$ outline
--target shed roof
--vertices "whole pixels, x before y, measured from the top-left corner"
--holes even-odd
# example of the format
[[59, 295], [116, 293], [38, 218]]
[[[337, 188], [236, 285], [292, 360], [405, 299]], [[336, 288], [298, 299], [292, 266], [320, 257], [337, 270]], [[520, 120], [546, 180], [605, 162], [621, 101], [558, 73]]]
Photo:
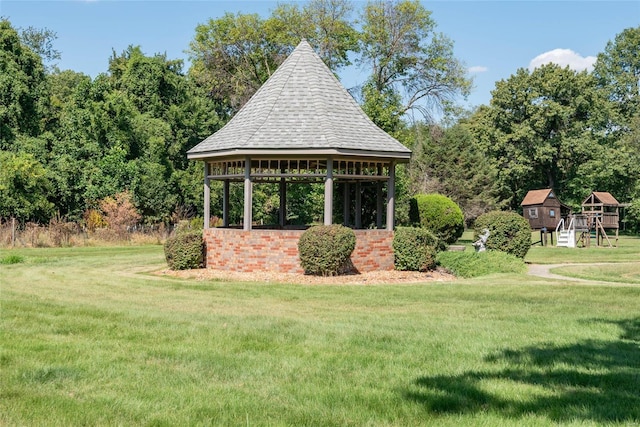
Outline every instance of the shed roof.
[[388, 157], [408, 162], [411, 151], [372, 122], [315, 52], [306, 40], [302, 40], [293, 52], [233, 118], [221, 129], [198, 144], [187, 153], [188, 158], [193, 159], [236, 155], [293, 153], [304, 154], [338, 154], [371, 157]]
[[521, 206], [527, 206], [532, 205], [543, 204], [546, 199], [550, 196], [555, 197], [552, 189], [539, 189], [537, 190], [531, 190], [527, 193], [525, 197], [521, 203]]
[[583, 205], [589, 202], [587, 201], [593, 196], [601, 203], [606, 206], [618, 206], [619, 202], [608, 192], [597, 192], [595, 191], [583, 201]]

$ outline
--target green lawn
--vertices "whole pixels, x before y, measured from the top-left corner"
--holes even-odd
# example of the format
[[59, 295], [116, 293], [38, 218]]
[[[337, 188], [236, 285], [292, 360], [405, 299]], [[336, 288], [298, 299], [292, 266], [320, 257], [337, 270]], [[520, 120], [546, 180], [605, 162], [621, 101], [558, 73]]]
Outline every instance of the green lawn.
[[[13, 260], [0, 265], [1, 294], [0, 425], [270, 425], [391, 425], [396, 426], [441, 425], [639, 425], [640, 415], [640, 288], [581, 285], [512, 274], [492, 275], [471, 280], [413, 285], [346, 286], [308, 286], [171, 279], [147, 274], [164, 266], [161, 246], [141, 247], [2, 250], [0, 258]], [[534, 259], [551, 257], [532, 250]]]
[[[543, 247], [539, 245], [532, 246], [525, 259], [527, 262], [543, 264], [574, 263], [584, 263], [619, 262], [640, 262], [640, 238], [636, 236], [620, 236], [617, 247], [598, 247], [594, 245], [588, 248], [570, 248], [550, 246]], [[537, 236], [539, 240], [539, 232]]]
[[573, 265], [555, 268], [550, 270], [556, 274], [590, 280], [623, 283], [640, 284], [640, 261], [633, 263], [618, 263], [606, 265]]

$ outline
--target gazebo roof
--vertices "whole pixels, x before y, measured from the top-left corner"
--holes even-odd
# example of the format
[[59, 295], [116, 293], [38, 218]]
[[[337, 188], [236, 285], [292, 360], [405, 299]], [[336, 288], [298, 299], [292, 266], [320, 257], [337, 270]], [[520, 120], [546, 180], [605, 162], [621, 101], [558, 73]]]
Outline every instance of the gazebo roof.
[[187, 153], [188, 159], [199, 159], [245, 155], [335, 155], [389, 158], [408, 162], [411, 151], [374, 124], [314, 51], [306, 40], [302, 40], [292, 53], [254, 95], [224, 127], [198, 144]]

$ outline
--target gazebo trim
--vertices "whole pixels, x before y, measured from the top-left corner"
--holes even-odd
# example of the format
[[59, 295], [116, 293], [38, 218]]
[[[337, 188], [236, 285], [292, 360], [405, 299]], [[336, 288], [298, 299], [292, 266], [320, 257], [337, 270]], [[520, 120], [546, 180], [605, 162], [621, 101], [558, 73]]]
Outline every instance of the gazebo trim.
[[247, 156], [253, 157], [288, 158], [323, 157], [332, 156], [339, 157], [343, 156], [348, 157], [389, 159], [393, 159], [400, 163], [409, 163], [412, 152], [367, 151], [363, 150], [343, 149], [284, 149], [274, 148], [272, 149], [231, 149], [188, 154], [187, 158], [191, 160], [205, 160], [224, 158], [243, 158]]

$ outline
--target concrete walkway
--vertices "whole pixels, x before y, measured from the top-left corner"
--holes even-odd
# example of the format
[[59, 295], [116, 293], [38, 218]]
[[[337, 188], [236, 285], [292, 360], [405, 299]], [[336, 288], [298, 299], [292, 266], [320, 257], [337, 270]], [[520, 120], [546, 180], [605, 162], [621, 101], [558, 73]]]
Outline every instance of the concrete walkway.
[[[528, 264], [528, 274], [533, 276], [550, 279], [574, 282], [578, 282], [586, 284], [597, 284], [611, 286], [621, 286], [625, 287], [629, 286], [634, 287], [640, 286], [640, 284], [619, 282], [612, 282], [601, 280], [591, 280], [565, 276], [553, 273], [549, 270], [559, 267], [562, 267], [578, 265], [584, 266], [584, 263], [564, 263], [560, 264]], [[613, 265], [618, 263], [593, 263], [588, 265], [592, 266], [603, 265]]]
[[559, 267], [575, 265], [581, 265], [576, 263], [571, 264], [567, 263], [568, 264], [528, 264], [528, 274], [531, 275], [544, 278], [560, 280], [580, 282], [593, 283], [601, 283], [601, 281], [596, 281], [572, 277], [551, 273], [552, 269]]

